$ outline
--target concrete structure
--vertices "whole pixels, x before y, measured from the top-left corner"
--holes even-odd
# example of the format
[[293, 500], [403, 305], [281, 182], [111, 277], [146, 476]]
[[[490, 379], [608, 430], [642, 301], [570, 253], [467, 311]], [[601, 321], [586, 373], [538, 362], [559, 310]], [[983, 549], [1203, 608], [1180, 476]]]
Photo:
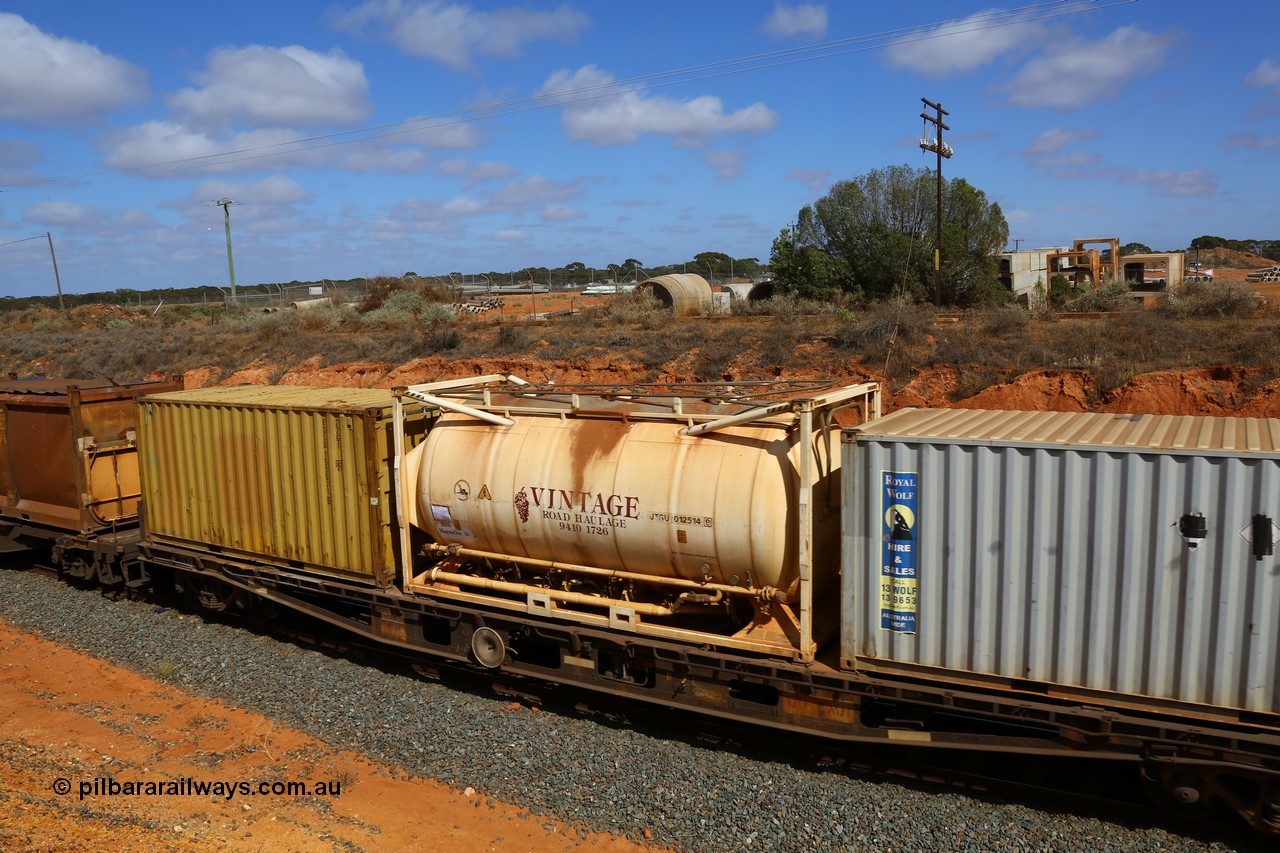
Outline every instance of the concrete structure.
[[774, 290], [772, 279], [763, 281], [741, 282], [731, 282], [718, 285], [721, 291], [731, 293], [734, 299], [749, 301], [767, 300], [772, 297]]
[[672, 309], [679, 316], [684, 316], [708, 313], [712, 306], [712, 292], [709, 284], [701, 276], [694, 274], [670, 274], [647, 279], [637, 285], [637, 291], [649, 291], [665, 306]]
[[1185, 255], [1181, 252], [1174, 253], [1143, 253], [1124, 256], [1120, 259], [1120, 263], [1123, 279], [1134, 290], [1159, 290], [1182, 283], [1185, 277], [1184, 268]]
[[1049, 278], [1047, 271], [1049, 254], [1069, 251], [1066, 246], [1058, 246], [1003, 253], [999, 255], [1000, 270], [999, 274], [1002, 284], [1016, 296], [1027, 297], [1033, 293], [1038, 283], [1047, 289]]
[[[999, 255], [1000, 279], [1005, 288], [1018, 297], [1031, 297], [1038, 283], [1048, 290], [1054, 277], [1060, 275], [1067, 278], [1075, 288], [1096, 287], [1108, 281], [1121, 278], [1134, 291], [1160, 290], [1181, 285], [1185, 277], [1185, 254], [1181, 252], [1165, 253], [1146, 253], [1121, 256], [1119, 252], [1119, 240], [1115, 238], [1075, 239], [1071, 247], [1061, 246], [1003, 253]], [[1105, 249], [1087, 248], [1101, 243]]]

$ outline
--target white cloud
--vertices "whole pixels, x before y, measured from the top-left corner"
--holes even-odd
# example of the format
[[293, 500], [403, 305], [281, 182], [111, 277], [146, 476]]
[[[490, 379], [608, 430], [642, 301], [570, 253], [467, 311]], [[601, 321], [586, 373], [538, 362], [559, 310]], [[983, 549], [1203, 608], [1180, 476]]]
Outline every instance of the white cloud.
[[1280, 95], [1280, 66], [1270, 58], [1262, 59], [1258, 66], [1245, 77], [1245, 84], [1252, 87], [1275, 88]]
[[1091, 138], [1096, 138], [1100, 135], [1095, 128], [1051, 128], [1039, 134], [1032, 142], [1024, 152], [1024, 156], [1035, 158], [1058, 154], [1069, 146]]
[[493, 239], [501, 241], [511, 242], [518, 241], [527, 241], [531, 239], [531, 235], [527, 232], [519, 229], [503, 229], [493, 234]]
[[492, 161], [485, 161], [473, 164], [462, 158], [451, 158], [440, 163], [435, 170], [436, 176], [462, 178], [464, 190], [480, 184], [515, 177], [516, 169], [509, 164]]
[[[110, 131], [101, 138], [104, 163], [111, 168], [144, 170], [153, 166], [162, 174], [187, 167], [205, 167], [225, 171], [249, 168], [260, 169], [267, 160], [262, 155], [273, 155], [270, 164], [273, 168], [281, 165], [281, 158], [288, 164], [297, 164], [306, 153], [294, 150], [290, 147], [298, 135], [286, 129], [256, 130], [219, 138], [170, 121], [151, 121], [137, 126]], [[323, 157], [333, 157], [333, 153], [324, 153]], [[317, 162], [313, 153], [311, 162]]]
[[[215, 155], [226, 149], [207, 134], [193, 131], [181, 125], [166, 121], [150, 121], [134, 127], [110, 131], [102, 139], [104, 163], [111, 168], [128, 169], [163, 162], [187, 160]], [[241, 137], [236, 141], [245, 148], [269, 143], [257, 133], [252, 141]]]
[[184, 88], [168, 98], [170, 106], [187, 113], [198, 126], [219, 128], [240, 121], [254, 127], [312, 127], [356, 122], [369, 115], [368, 84], [362, 64], [349, 58], [339, 49], [318, 53], [296, 45], [279, 48], [252, 45], [244, 48], [220, 48], [209, 53], [207, 70], [194, 76], [200, 88]]
[[1118, 179], [1122, 184], [1146, 184], [1154, 196], [1200, 197], [1213, 195], [1217, 190], [1216, 182], [1212, 175], [1199, 168], [1185, 172], [1179, 172], [1172, 170], [1159, 170], [1147, 171], [1133, 170], [1120, 173]]
[[466, 4], [429, 0], [422, 2], [407, 0], [369, 0], [335, 20], [340, 29], [359, 31], [376, 24], [384, 37], [406, 54], [436, 60], [456, 69], [470, 70], [476, 55], [504, 58], [519, 57], [525, 44], [544, 40], [573, 41], [590, 26], [590, 18], [566, 4], [547, 12], [515, 7], [500, 8], [493, 11], [479, 11]]
[[412, 126], [417, 121], [429, 122], [424, 127], [396, 132], [387, 138], [394, 143], [411, 143], [437, 150], [471, 150], [479, 147], [482, 143], [481, 132], [477, 125], [465, 123], [439, 124], [431, 125], [433, 119], [420, 117], [407, 120], [402, 125]]
[[578, 182], [557, 182], [540, 175], [534, 175], [508, 184], [495, 191], [491, 197], [496, 205], [506, 209], [525, 209], [551, 202], [563, 201], [577, 197], [582, 192]]
[[1061, 110], [1076, 109], [1119, 95], [1130, 81], [1155, 72], [1163, 65], [1167, 54], [1179, 37], [1176, 33], [1151, 34], [1134, 26], [1124, 26], [1097, 42], [1078, 38], [1050, 43], [1043, 56], [1029, 62], [1021, 69], [1007, 88], [1010, 102], [1014, 105], [1028, 107], [1048, 107]]
[[41, 202], [27, 208], [23, 214], [24, 221], [45, 226], [58, 226], [77, 225], [90, 222], [94, 219], [93, 211], [75, 202], [63, 200]]
[[291, 178], [283, 175], [273, 175], [256, 181], [240, 183], [218, 179], [199, 182], [192, 190], [191, 199], [202, 204], [209, 200], [229, 197], [238, 202], [248, 212], [255, 208], [287, 206], [309, 201], [313, 195]]
[[820, 37], [826, 34], [828, 23], [828, 12], [825, 4], [805, 3], [792, 6], [777, 2], [773, 12], [764, 24], [762, 28], [765, 33], [778, 38], [790, 38], [798, 36], [809, 36]]
[[1099, 132], [1093, 128], [1051, 128], [1039, 134], [1020, 155], [1031, 165], [1056, 172], [1058, 177], [1067, 178], [1074, 177], [1078, 174], [1075, 170], [1098, 164], [1101, 160], [1100, 155], [1072, 148], [1081, 142], [1100, 137]]
[[1231, 149], [1248, 148], [1264, 150], [1280, 146], [1280, 135], [1276, 135], [1263, 137], [1251, 132], [1230, 136], [1222, 142], [1223, 147]]
[[[169, 121], [152, 121], [137, 126], [109, 131], [100, 140], [105, 164], [116, 169], [138, 170], [144, 175], [153, 170], [160, 175], [197, 168], [207, 171], [224, 172], [287, 168], [291, 166], [317, 167], [324, 166], [361, 174], [375, 173], [416, 174], [427, 170], [428, 154], [411, 143], [425, 144], [430, 142], [430, 131], [353, 141], [347, 144], [310, 147], [298, 144], [299, 133], [283, 128], [254, 130], [220, 137]], [[444, 143], [469, 141], [464, 138], [450, 139], [446, 136], [435, 141]]]
[[[446, 201], [435, 199], [408, 199], [395, 205], [387, 217], [392, 220], [409, 223], [421, 228], [456, 231], [458, 220], [463, 218], [493, 215], [509, 216], [537, 211], [543, 221], [564, 221], [583, 217], [580, 212], [564, 203], [582, 193], [578, 182], [556, 182], [539, 175], [533, 175], [495, 188], [487, 197], [456, 196]], [[450, 175], [466, 175], [468, 166], [459, 159], [441, 164], [443, 172]]]
[[701, 96], [685, 101], [678, 101], [658, 96], [648, 96], [633, 88], [605, 97], [575, 103], [570, 100], [575, 92], [587, 89], [597, 93], [613, 84], [613, 76], [591, 64], [573, 72], [561, 70], [552, 74], [536, 94], [555, 97], [564, 104], [562, 122], [570, 138], [600, 145], [632, 144], [645, 133], [670, 136], [679, 144], [692, 147], [708, 143], [714, 136], [727, 133], [764, 133], [776, 127], [777, 114], [762, 103], [756, 103], [734, 112], [726, 113], [722, 101], [715, 96]]
[[18, 15], [0, 12], [0, 111], [0, 118], [35, 125], [47, 124], [64, 120], [93, 120], [119, 107], [140, 101], [146, 95], [146, 74], [142, 69], [103, 52], [91, 45], [46, 34]]
[[832, 171], [828, 169], [814, 169], [794, 168], [785, 175], [787, 179], [804, 183], [812, 190], [822, 190], [830, 184], [828, 180]]
[[562, 222], [581, 218], [585, 215], [580, 211], [568, 205], [561, 203], [553, 203], [545, 206], [541, 213], [541, 220], [548, 222]]
[[716, 171], [718, 180], [724, 182], [736, 180], [742, 177], [744, 164], [749, 157], [745, 153], [733, 151], [712, 151], [703, 155], [702, 161]]
[[395, 204], [388, 213], [387, 218], [388, 223], [411, 223], [418, 229], [430, 231], [457, 231], [459, 220], [465, 217], [477, 216], [489, 212], [489, 207], [485, 203], [467, 196], [457, 196], [447, 201], [435, 199], [406, 199]]
[[1028, 22], [990, 28], [995, 13], [1002, 23], [1016, 20], [998, 10], [985, 10], [961, 19], [946, 22], [906, 41], [893, 44], [886, 48], [885, 55], [891, 67], [907, 70], [935, 79], [969, 71], [988, 64], [1003, 55], [1020, 50], [1043, 39], [1048, 31], [1043, 25]]
[[429, 158], [427, 153], [417, 148], [390, 148], [373, 145], [363, 144], [337, 153], [329, 163], [332, 167], [359, 174], [389, 173], [394, 174], [420, 174], [426, 171]]

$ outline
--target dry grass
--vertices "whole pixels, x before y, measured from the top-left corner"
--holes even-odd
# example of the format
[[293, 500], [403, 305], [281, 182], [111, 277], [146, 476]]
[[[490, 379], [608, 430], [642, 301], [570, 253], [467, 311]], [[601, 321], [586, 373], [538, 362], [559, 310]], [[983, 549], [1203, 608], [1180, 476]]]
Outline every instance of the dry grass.
[[426, 355], [472, 358], [500, 356], [636, 365], [649, 379], [668, 374], [691, 380], [770, 377], [795, 371], [859, 362], [865, 371], [901, 382], [918, 369], [950, 364], [962, 366], [960, 396], [971, 396], [989, 385], [1033, 369], [1053, 368], [1089, 370], [1101, 395], [1148, 371], [1229, 365], [1261, 368], [1255, 383], [1280, 377], [1280, 314], [1259, 310], [1250, 290], [1221, 286], [1185, 289], [1154, 310], [1127, 310], [1090, 318], [1009, 308], [967, 312], [955, 323], [937, 323], [932, 308], [904, 302], [816, 307], [788, 299], [754, 305], [750, 316], [676, 319], [644, 296], [621, 298], [568, 317], [534, 323], [505, 323], [485, 317], [461, 320], [417, 290], [391, 290], [369, 311], [336, 305], [310, 311], [267, 313], [230, 312], [218, 306], [163, 312], [155, 317], [115, 307], [89, 306], [65, 313], [37, 310], [0, 314], [0, 369], [18, 375], [109, 377], [128, 382], [158, 371], [177, 373], [205, 366], [219, 367], [225, 375], [260, 360], [282, 371], [318, 355], [322, 365], [368, 360], [398, 364]]

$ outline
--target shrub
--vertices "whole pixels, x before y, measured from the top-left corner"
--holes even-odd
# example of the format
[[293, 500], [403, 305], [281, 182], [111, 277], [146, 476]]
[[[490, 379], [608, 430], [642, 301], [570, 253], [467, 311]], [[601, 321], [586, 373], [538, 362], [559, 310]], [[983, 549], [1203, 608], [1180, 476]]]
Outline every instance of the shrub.
[[1071, 311], [1094, 312], [1110, 312], [1137, 308], [1138, 304], [1130, 294], [1129, 286], [1125, 281], [1113, 279], [1102, 283], [1098, 288], [1085, 289], [1067, 303], [1066, 307]]
[[772, 319], [759, 338], [757, 363], [763, 366], [776, 366], [785, 367], [792, 359], [795, 349], [803, 334], [804, 328], [800, 318], [793, 316], [780, 316]]
[[672, 315], [648, 289], [612, 296], [602, 304], [585, 309], [583, 313], [586, 317], [600, 320], [615, 324], [638, 324], [645, 328], [659, 328], [670, 322]]
[[837, 334], [837, 344], [845, 348], [854, 349], [867, 354], [882, 352], [885, 347], [895, 340], [910, 341], [922, 340], [933, 320], [932, 307], [915, 304], [905, 299], [895, 298], [870, 304], [859, 319], [845, 323]]
[[1266, 299], [1246, 284], [1234, 282], [1209, 281], [1185, 282], [1176, 292], [1169, 295], [1163, 306], [1184, 317], [1203, 317], [1238, 318], [1260, 310], [1266, 303]]
[[785, 317], [840, 314], [841, 311], [848, 312], [858, 305], [858, 300], [848, 293], [835, 293], [828, 299], [813, 299], [790, 294], [778, 294], [766, 299], [745, 302], [740, 300], [733, 302], [733, 314], [741, 316], [757, 316], [764, 315]]
[[354, 313], [349, 307], [331, 304], [325, 305], [296, 312], [296, 323], [301, 329], [312, 332], [328, 331], [337, 330], [356, 317]]
[[497, 353], [508, 354], [525, 350], [529, 345], [531, 341], [530, 337], [526, 330], [516, 326], [504, 325], [499, 327], [494, 339], [494, 348]]
[[420, 292], [412, 290], [397, 290], [383, 300], [379, 307], [360, 316], [360, 321], [368, 326], [390, 329], [404, 328], [420, 324], [433, 324], [447, 322], [453, 322], [456, 318], [452, 308], [445, 304], [430, 300]]

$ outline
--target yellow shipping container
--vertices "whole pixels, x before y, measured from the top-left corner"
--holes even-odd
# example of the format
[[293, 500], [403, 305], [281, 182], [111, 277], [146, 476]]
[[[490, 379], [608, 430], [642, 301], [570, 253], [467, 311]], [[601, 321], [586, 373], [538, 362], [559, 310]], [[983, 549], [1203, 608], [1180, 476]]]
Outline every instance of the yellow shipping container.
[[[393, 396], [389, 390], [264, 386], [233, 386], [177, 392], [146, 397], [139, 402], [138, 445], [143, 484], [143, 525], [147, 539], [232, 558], [367, 582], [384, 588], [395, 583], [398, 543], [391, 467], [393, 451]], [[407, 448], [423, 438], [436, 411], [419, 408], [409, 411]]]

